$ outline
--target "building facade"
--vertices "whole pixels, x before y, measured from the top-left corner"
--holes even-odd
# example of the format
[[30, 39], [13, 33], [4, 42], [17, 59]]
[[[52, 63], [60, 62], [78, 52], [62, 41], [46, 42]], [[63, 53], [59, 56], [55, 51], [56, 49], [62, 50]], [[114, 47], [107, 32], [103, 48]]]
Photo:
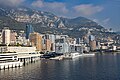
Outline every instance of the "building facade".
[[15, 31], [11, 31], [10, 36], [10, 43], [11, 45], [15, 45], [16, 44], [16, 40], [17, 34]]
[[23, 53], [28, 53], [35, 52], [36, 51], [36, 47], [23, 47], [19, 46], [21, 47], [11, 46], [2, 46], [4, 47], [0, 47], [0, 52], [10, 52]]
[[68, 53], [69, 51], [69, 44], [64, 38], [62, 39], [57, 39], [55, 45], [55, 52], [58, 53], [65, 54], [63, 53]]
[[2, 30], [2, 43], [8, 45], [10, 44], [10, 29], [6, 27]]
[[30, 36], [30, 41], [32, 46], [35, 46], [38, 51], [42, 51], [42, 35], [38, 34], [40, 33], [35, 32], [33, 33], [31, 33]]
[[29, 39], [30, 32], [31, 33], [35, 32], [34, 31], [33, 27], [31, 26], [33, 25], [27, 24], [26, 27], [26, 39]]

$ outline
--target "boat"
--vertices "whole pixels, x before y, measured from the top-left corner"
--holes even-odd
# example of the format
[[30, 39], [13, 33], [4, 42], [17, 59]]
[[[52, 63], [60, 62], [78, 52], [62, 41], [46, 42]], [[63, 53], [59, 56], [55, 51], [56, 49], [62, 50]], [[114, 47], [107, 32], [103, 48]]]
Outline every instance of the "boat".
[[55, 57], [49, 59], [51, 60], [62, 60], [63, 58], [63, 56], [59, 56]]
[[70, 53], [64, 54], [64, 59], [73, 59], [81, 57], [91, 57], [95, 56], [95, 53], [80, 53], [76, 52], [74, 53]]
[[74, 53], [69, 53], [64, 55], [64, 59], [72, 59], [77, 58], [81, 56], [82, 56], [84, 55], [77, 52]]
[[83, 56], [86, 57], [95, 56], [95, 53], [83, 53]]

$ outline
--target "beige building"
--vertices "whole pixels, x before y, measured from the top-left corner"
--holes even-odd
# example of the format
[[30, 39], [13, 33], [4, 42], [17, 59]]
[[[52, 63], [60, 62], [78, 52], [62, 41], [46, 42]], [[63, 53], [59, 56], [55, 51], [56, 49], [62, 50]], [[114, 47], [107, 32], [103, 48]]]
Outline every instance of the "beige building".
[[30, 41], [32, 46], [35, 46], [38, 51], [42, 51], [42, 35], [38, 34], [40, 33], [35, 32], [33, 33], [31, 33], [30, 36]]
[[51, 44], [52, 46], [51, 40], [47, 39], [46, 40], [46, 51], [49, 51], [50, 52], [52, 47]]
[[10, 36], [10, 44], [15, 45], [16, 43], [16, 39], [17, 33], [13, 31], [11, 31]]
[[90, 48], [91, 50], [95, 50], [96, 48], [96, 41], [94, 40], [92, 41], [90, 41]]

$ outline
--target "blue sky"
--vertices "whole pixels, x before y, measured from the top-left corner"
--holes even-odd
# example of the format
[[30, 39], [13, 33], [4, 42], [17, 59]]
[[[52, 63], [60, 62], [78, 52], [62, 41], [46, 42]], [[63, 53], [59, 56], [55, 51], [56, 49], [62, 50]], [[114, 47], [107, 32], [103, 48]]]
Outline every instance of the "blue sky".
[[51, 12], [59, 16], [61, 16], [71, 18], [81, 16], [88, 18], [95, 21], [101, 25], [102, 25], [106, 28], [111, 28], [116, 31], [120, 31], [120, 0], [0, 0], [0, 3], [7, 5], [8, 2], [10, 6], [11, 5], [23, 5], [23, 4], [29, 7], [43, 11], [46, 11]]

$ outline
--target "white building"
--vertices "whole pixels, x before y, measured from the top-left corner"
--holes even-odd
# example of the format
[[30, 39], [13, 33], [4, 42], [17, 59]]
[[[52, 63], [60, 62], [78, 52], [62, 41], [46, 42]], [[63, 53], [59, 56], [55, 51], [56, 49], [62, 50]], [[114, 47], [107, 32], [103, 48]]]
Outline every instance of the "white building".
[[55, 52], [55, 35], [51, 34], [49, 34], [49, 38], [51, 42], [52, 51]]
[[9, 45], [10, 43], [10, 32], [9, 28], [5, 27], [2, 31], [2, 40], [3, 44], [5, 44]]
[[0, 51], [3, 52], [10, 52], [23, 53], [31, 53], [36, 51], [36, 47], [22, 47], [10, 46], [5, 47], [7, 46], [3, 47], [0, 47]]
[[69, 46], [68, 42], [64, 39], [57, 39], [56, 41], [55, 48], [55, 52], [58, 53], [62, 53], [62, 54], [70, 52], [69, 51]]

